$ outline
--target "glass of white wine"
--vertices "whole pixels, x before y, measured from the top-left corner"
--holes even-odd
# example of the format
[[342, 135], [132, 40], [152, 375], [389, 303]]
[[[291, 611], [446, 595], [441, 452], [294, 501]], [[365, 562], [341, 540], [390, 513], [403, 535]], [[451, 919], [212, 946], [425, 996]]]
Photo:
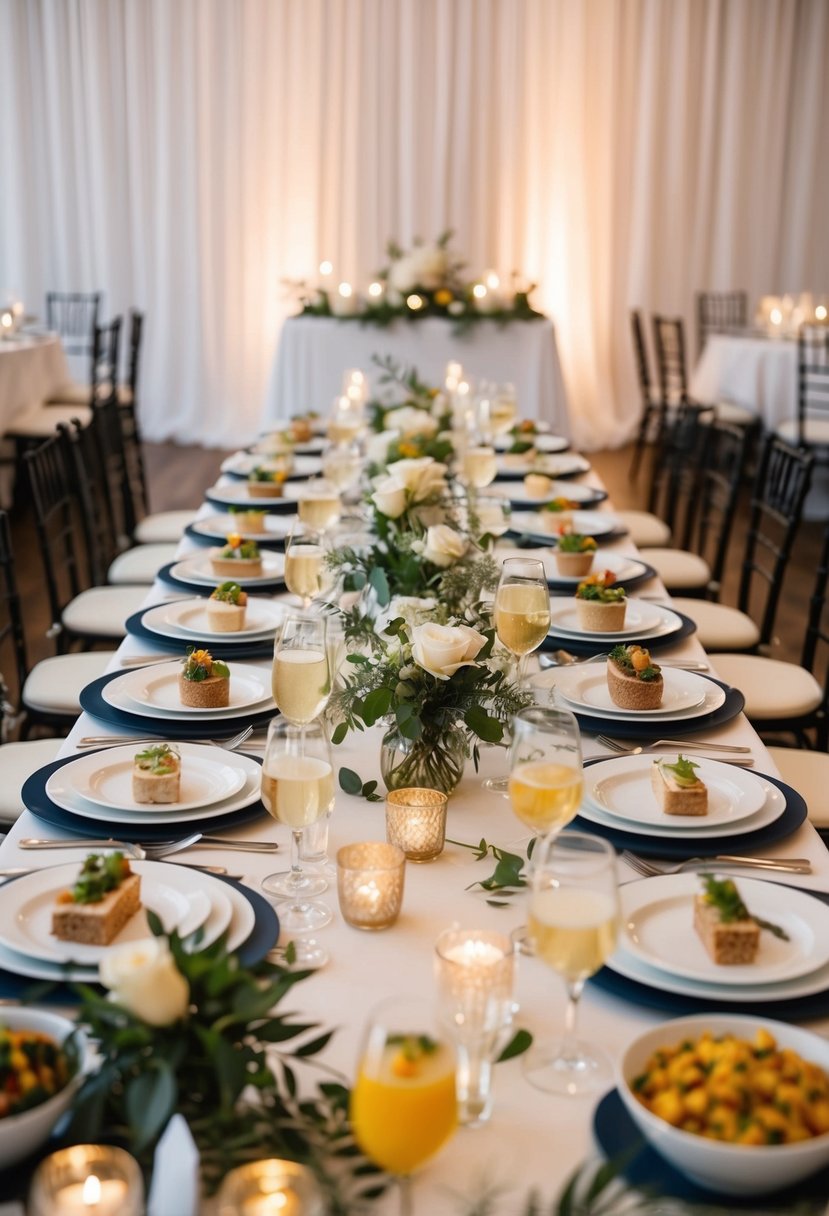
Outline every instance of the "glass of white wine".
[[495, 449], [490, 445], [480, 442], [474, 442], [465, 448], [461, 461], [461, 471], [463, 479], [471, 490], [478, 490], [486, 488], [494, 481], [497, 474], [497, 461]]
[[[310, 877], [302, 869], [299, 850], [303, 829], [328, 814], [333, 806], [335, 794], [333, 769], [327, 737], [321, 725], [299, 727], [281, 718], [276, 718], [270, 723], [262, 769], [261, 800], [271, 817], [290, 828], [292, 837], [291, 870], [267, 876], [262, 882], [262, 888], [267, 894], [283, 897], [285, 902], [277, 904], [282, 929], [287, 933], [309, 933], [329, 923], [333, 914], [326, 905], [310, 898], [326, 889], [328, 883], [319, 876]], [[312, 962], [305, 953], [301, 958], [304, 963]]]
[[544, 566], [541, 560], [521, 557], [504, 559], [494, 602], [494, 615], [496, 631], [499, 640], [516, 658], [516, 678], [519, 685], [523, 683], [528, 655], [537, 649], [548, 634], [551, 620], [550, 597]]
[[327, 645], [327, 622], [325, 617], [287, 616], [276, 642], [272, 671], [272, 689], [275, 702], [283, 717], [295, 725], [304, 725], [311, 722], [320, 715], [327, 705], [331, 691], [331, 683]]
[[510, 383], [503, 383], [496, 386], [490, 401], [490, 420], [492, 429], [495, 435], [504, 435], [514, 423], [517, 415], [517, 400], [515, 386]]
[[321, 594], [327, 582], [325, 561], [327, 548], [323, 533], [296, 521], [286, 541], [284, 576], [289, 591], [300, 598], [303, 608], [306, 612], [315, 598]]
[[587, 978], [596, 973], [616, 948], [620, 920], [615, 852], [606, 841], [585, 833], [568, 831], [539, 840], [533, 855], [528, 927], [532, 953], [564, 978], [569, 998], [563, 1035], [556, 1041], [536, 1041], [524, 1058], [523, 1071], [532, 1085], [547, 1092], [575, 1096], [605, 1089], [613, 1081], [613, 1063], [600, 1048], [577, 1040], [578, 1001]]
[[332, 529], [339, 521], [342, 509], [341, 495], [337, 485], [325, 478], [313, 478], [308, 481], [297, 498], [297, 509], [300, 520], [310, 527], [324, 532]]
[[346, 494], [358, 485], [363, 465], [363, 459], [360, 444], [355, 441], [332, 444], [322, 456], [322, 467], [325, 478], [335, 485], [341, 493]]
[[508, 792], [513, 811], [518, 819], [539, 836], [562, 830], [575, 816], [581, 801], [583, 786], [583, 772], [579, 725], [573, 714], [561, 709], [530, 707], [522, 710], [513, 717]]

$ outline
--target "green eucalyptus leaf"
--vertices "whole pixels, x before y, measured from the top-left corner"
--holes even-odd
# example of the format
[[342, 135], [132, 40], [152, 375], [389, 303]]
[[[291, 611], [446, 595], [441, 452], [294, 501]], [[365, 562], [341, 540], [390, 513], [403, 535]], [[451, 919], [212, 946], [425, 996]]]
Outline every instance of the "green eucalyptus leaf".
[[467, 711], [464, 717], [465, 724], [483, 741], [490, 743], [499, 743], [503, 736], [503, 726], [499, 720], [489, 715], [481, 705], [473, 705]]
[[362, 788], [362, 782], [358, 774], [349, 768], [341, 767], [338, 776], [340, 786], [343, 791], [349, 794], [356, 795], [360, 795]]
[[527, 1051], [533, 1042], [533, 1037], [531, 1033], [524, 1029], [519, 1029], [515, 1033], [510, 1041], [504, 1048], [498, 1057], [496, 1062], [504, 1062], [520, 1055]]
[[140, 1152], [158, 1137], [175, 1111], [177, 1092], [176, 1080], [166, 1061], [159, 1058], [154, 1061], [154, 1067], [129, 1080], [125, 1088], [125, 1104], [127, 1116], [132, 1133], [132, 1146], [135, 1152]]

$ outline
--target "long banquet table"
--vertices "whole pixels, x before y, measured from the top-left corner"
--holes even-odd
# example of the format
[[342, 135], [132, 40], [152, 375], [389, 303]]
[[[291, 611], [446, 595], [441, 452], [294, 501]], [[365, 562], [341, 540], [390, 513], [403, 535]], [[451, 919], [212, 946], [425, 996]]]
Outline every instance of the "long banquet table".
[[[488, 906], [483, 895], [468, 888], [491, 872], [492, 861], [477, 862], [468, 850], [451, 843], [435, 863], [407, 866], [403, 912], [397, 924], [385, 933], [362, 933], [345, 925], [338, 915], [336, 891], [324, 895], [336, 913], [333, 923], [318, 934], [331, 954], [327, 967], [292, 991], [290, 1007], [337, 1031], [323, 1059], [352, 1080], [361, 1033], [372, 1005], [391, 994], [433, 993], [433, 945], [440, 931], [452, 925], [509, 931], [525, 920], [524, 898], [516, 897], [507, 909]], [[506, 1192], [497, 1212], [520, 1213], [532, 1187], [550, 1203], [574, 1169], [594, 1152], [591, 1125], [594, 1100], [557, 1098], [535, 1090], [522, 1076], [520, 1058], [496, 1066], [496, 1106], [488, 1126], [460, 1130], [435, 1159], [423, 1168], [414, 1185], [417, 1216], [458, 1216], [458, 1194], [470, 1198], [486, 1186], [500, 1186]], [[469, 768], [450, 803], [447, 836], [476, 845], [480, 838], [522, 852], [528, 839], [505, 799], [481, 789], [481, 778], [504, 768], [504, 752], [484, 747], [480, 775]], [[586, 1039], [601, 1043], [615, 1059], [635, 1034], [664, 1016], [608, 994], [588, 983], [582, 1000], [581, 1031]], [[538, 1034], [561, 1028], [565, 1009], [563, 985], [540, 961], [520, 959], [516, 994], [520, 1007], [516, 1023]], [[347, 842], [384, 838], [384, 807], [338, 791], [330, 832], [329, 856]], [[775, 880], [829, 893], [829, 854], [808, 821], [789, 838], [765, 852], [811, 858], [813, 872], [809, 877], [774, 875]], [[33, 855], [18, 848], [21, 836], [61, 835], [25, 810], [0, 848], [0, 866], [50, 864], [84, 857], [85, 849]], [[378, 775], [379, 731], [349, 737], [334, 753], [335, 766], [347, 765], [367, 780]], [[221, 860], [232, 871], [242, 870], [252, 887], [274, 868], [273, 858], [229, 851], [226, 856], [193, 847], [180, 861], [210, 864]], [[767, 752], [747, 720], [741, 715], [714, 733], [717, 741], [749, 745], [759, 773], [775, 773]], [[281, 857], [287, 860], [288, 832], [267, 818], [238, 828], [238, 836], [279, 841]], [[83, 713], [66, 742], [63, 753], [72, 754], [81, 735], [113, 733], [112, 729]], [[659, 657], [704, 657], [699, 643], [691, 636]], [[148, 651], [147, 644], [128, 637], [120, 648], [119, 658]], [[397, 1196], [392, 1191], [373, 1208], [383, 1216], [397, 1212]], [[585, 757], [608, 754], [590, 736], [584, 736]], [[665, 594], [658, 583], [652, 580], [633, 593], [653, 597]], [[157, 582], [148, 595], [148, 604], [170, 595], [170, 589]], [[619, 552], [634, 552], [625, 539], [616, 542]], [[635, 876], [620, 864], [620, 882]], [[185, 538], [182, 553], [195, 547]], [[308, 1084], [317, 1082], [309, 1068]]]
[[353, 320], [299, 316], [284, 322], [266, 396], [263, 414], [263, 426], [274, 425], [296, 413], [312, 409], [324, 413], [341, 390], [343, 370], [355, 366], [371, 373], [373, 356], [390, 357], [408, 367], [414, 366], [428, 383], [441, 384], [448, 361], [460, 360], [468, 377], [515, 384], [521, 416], [548, 421], [557, 432], [570, 438], [570, 418], [553, 323], [546, 318], [500, 325], [493, 321], [479, 321], [463, 335], [456, 335], [454, 321], [437, 318], [398, 322], [383, 328]]

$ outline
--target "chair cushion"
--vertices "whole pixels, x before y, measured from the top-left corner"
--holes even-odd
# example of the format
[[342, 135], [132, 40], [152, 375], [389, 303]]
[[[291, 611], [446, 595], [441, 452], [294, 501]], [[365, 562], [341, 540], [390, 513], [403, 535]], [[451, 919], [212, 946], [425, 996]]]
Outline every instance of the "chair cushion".
[[0, 767], [3, 777], [0, 787], [0, 822], [7, 824], [14, 823], [24, 808], [21, 798], [22, 787], [28, 777], [38, 769], [56, 759], [64, 740], [51, 738], [19, 742], [11, 742], [0, 747]]
[[721, 678], [742, 692], [746, 700], [745, 713], [753, 721], [800, 717], [813, 711], [821, 704], [823, 690], [812, 674], [796, 664], [758, 656], [726, 653], [717, 655], [714, 661], [715, 670]]
[[54, 406], [46, 405], [36, 405], [16, 415], [5, 432], [5, 437], [16, 438], [48, 438], [54, 433], [58, 425], [62, 423], [68, 425], [77, 420], [82, 427], [87, 427], [92, 419], [92, 413], [89, 407], [81, 404], [75, 406], [69, 405]]
[[751, 618], [734, 608], [698, 599], [687, 599], [679, 597], [672, 600], [672, 607], [693, 619], [697, 625], [697, 638], [707, 651], [722, 651], [747, 650], [757, 645], [760, 639], [759, 629]]
[[629, 533], [632, 541], [639, 548], [666, 546], [670, 543], [671, 533], [667, 524], [653, 513], [637, 510], [614, 511], [613, 513]]
[[114, 560], [107, 571], [107, 579], [110, 584], [152, 584], [158, 571], [161, 567], [174, 560], [177, 548], [176, 544], [148, 544], [137, 546], [126, 551]]
[[111, 650], [67, 654], [46, 659], [36, 664], [25, 681], [21, 700], [27, 709], [45, 714], [63, 714], [77, 716], [80, 712], [79, 695], [84, 686], [104, 673], [116, 652]]
[[[820, 446], [829, 444], [829, 417], [813, 417], [807, 416], [805, 420], [804, 437], [806, 443]], [[785, 421], [778, 426], [776, 433], [786, 441], [795, 445], [799, 442], [799, 426], [796, 417]]]
[[729, 401], [718, 401], [715, 405], [717, 421], [739, 426], [748, 426], [757, 425], [760, 420], [756, 411]]
[[135, 539], [141, 543], [177, 543], [185, 530], [197, 516], [197, 510], [176, 510], [152, 514], [140, 521], [135, 530]]
[[806, 801], [809, 819], [818, 827], [829, 828], [829, 806], [827, 802], [826, 793], [829, 788], [829, 754], [797, 748], [769, 747], [768, 752], [784, 780], [799, 792]]
[[91, 389], [89, 383], [85, 384], [72, 381], [64, 384], [50, 394], [46, 401], [46, 405], [75, 404], [89, 404]]
[[702, 589], [708, 586], [712, 576], [708, 564], [696, 554], [683, 550], [653, 547], [647, 551], [647, 562], [654, 567], [662, 581], [669, 590]]
[[143, 606], [147, 595], [147, 586], [113, 586], [109, 587], [98, 587], [82, 592], [69, 603], [63, 613], [62, 622], [69, 631], [83, 636], [109, 638], [121, 638], [125, 636], [125, 620]]

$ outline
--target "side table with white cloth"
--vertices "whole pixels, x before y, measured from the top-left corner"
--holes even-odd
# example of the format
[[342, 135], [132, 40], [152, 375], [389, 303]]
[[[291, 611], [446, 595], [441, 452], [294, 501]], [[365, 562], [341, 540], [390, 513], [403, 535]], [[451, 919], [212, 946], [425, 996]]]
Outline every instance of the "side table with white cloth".
[[[41, 403], [69, 381], [70, 375], [66, 357], [59, 337], [55, 334], [36, 336], [21, 333], [0, 341], [0, 439], [4, 436], [14, 420], [28, 409]], [[0, 506], [10, 506], [12, 493], [12, 472], [4, 469], [0, 475]]]
[[[370, 1008], [390, 994], [432, 994], [434, 945], [439, 933], [451, 924], [510, 932], [526, 915], [523, 898], [496, 908], [476, 885], [492, 871], [490, 862], [476, 860], [474, 847], [482, 839], [520, 852], [528, 839], [504, 798], [481, 789], [481, 778], [503, 771], [504, 753], [498, 748], [483, 748], [480, 774], [470, 764], [450, 804], [445, 852], [432, 864], [407, 866], [402, 915], [387, 933], [360, 933], [337, 916], [336, 892], [329, 890], [325, 897], [335, 911], [334, 922], [320, 933], [331, 956], [327, 967], [292, 993], [292, 1006], [337, 1032], [325, 1050], [325, 1063], [353, 1079], [360, 1041]], [[420, 1216], [454, 1216], [486, 1188], [498, 1188], [504, 1197], [498, 1211], [519, 1212], [531, 1187], [549, 1204], [572, 1172], [593, 1150], [593, 1102], [546, 1095], [526, 1083], [518, 1059], [496, 1066], [494, 1114], [485, 1127], [462, 1129], [416, 1177], [413, 1210]], [[633, 1037], [665, 1015], [589, 984], [583, 1001], [582, 1032], [617, 1059]], [[516, 994], [520, 1009], [517, 1023], [539, 1034], [560, 1029], [564, 1016], [564, 986], [539, 962], [521, 958]], [[385, 839], [383, 806], [339, 791], [331, 823], [330, 856], [348, 842]], [[25, 810], [0, 847], [1, 866], [45, 865], [84, 858], [86, 849], [36, 854], [19, 848], [24, 836], [67, 836]], [[804, 889], [829, 892], [829, 855], [812, 826], [806, 821], [789, 837], [773, 844], [774, 855], [808, 857], [813, 873], [806, 877], [774, 876]], [[377, 776], [380, 729], [351, 733], [335, 751], [334, 763], [355, 769], [364, 778]], [[749, 747], [759, 773], [775, 773], [768, 754], [744, 715], [739, 715], [715, 731], [717, 742]], [[247, 883], [256, 888], [274, 864], [267, 855], [227, 853], [228, 864], [244, 869]], [[277, 842], [287, 852], [286, 828], [267, 818], [242, 826], [240, 835]], [[81, 736], [115, 733], [113, 728], [83, 713], [64, 745], [64, 755], [73, 755]], [[705, 659], [701, 646], [691, 634], [664, 651], [665, 658]], [[148, 651], [148, 641], [128, 636], [112, 668]], [[652, 578], [634, 593], [652, 602], [664, 598], [664, 589]], [[392, 1191], [371, 1209], [380, 1216], [397, 1212], [397, 1196]], [[211, 863], [218, 857], [196, 846], [181, 858], [186, 862]], [[586, 758], [608, 754], [596, 738], [584, 735]], [[158, 581], [147, 598], [150, 603], [170, 597], [170, 588]], [[632, 554], [633, 546], [625, 539], [613, 543], [618, 554]], [[627, 866], [619, 866], [622, 882], [635, 876]], [[194, 543], [185, 537], [180, 552], [193, 553]], [[258, 664], [267, 678], [271, 661]], [[216, 509], [204, 506], [203, 517]]]
[[754, 411], [767, 430], [775, 430], [785, 421], [796, 416], [797, 408], [797, 342], [781, 337], [749, 336], [733, 334], [712, 334], [708, 340], [690, 381], [690, 392], [693, 399], [702, 402], [729, 401]]
[[299, 316], [285, 321], [269, 382], [263, 414], [263, 430], [298, 413], [315, 410], [325, 415], [334, 398], [342, 391], [342, 371], [353, 366], [372, 374], [374, 356], [389, 357], [409, 367], [415, 367], [423, 380], [438, 385], [443, 383], [447, 362], [460, 360], [468, 377], [515, 384], [520, 417], [548, 421], [556, 433], [569, 437], [571, 432], [566, 394], [552, 321], [546, 318], [501, 325], [493, 321], [479, 321], [462, 334], [457, 334], [455, 321], [439, 318], [396, 322], [384, 328], [358, 320]]

